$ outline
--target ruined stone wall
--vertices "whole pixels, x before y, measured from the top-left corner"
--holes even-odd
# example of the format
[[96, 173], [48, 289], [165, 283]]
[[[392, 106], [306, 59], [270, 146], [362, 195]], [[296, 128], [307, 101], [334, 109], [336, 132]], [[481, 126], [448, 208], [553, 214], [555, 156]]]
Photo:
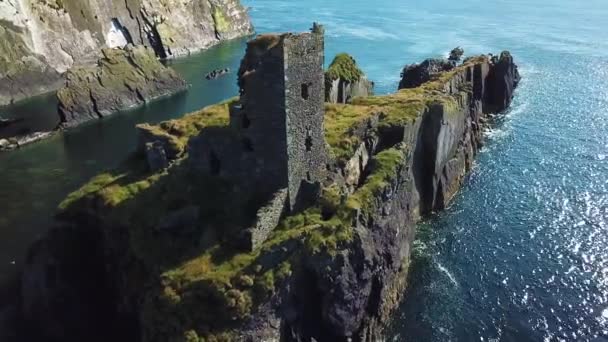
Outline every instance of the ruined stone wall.
[[314, 33], [307, 33], [301, 35], [287, 37], [285, 41], [285, 80], [288, 157], [289, 179], [289, 201], [292, 208], [296, 205], [300, 190], [300, 186], [303, 180], [310, 183], [318, 183], [323, 180], [326, 157], [323, 129], [324, 115], [324, 42], [322, 34]]

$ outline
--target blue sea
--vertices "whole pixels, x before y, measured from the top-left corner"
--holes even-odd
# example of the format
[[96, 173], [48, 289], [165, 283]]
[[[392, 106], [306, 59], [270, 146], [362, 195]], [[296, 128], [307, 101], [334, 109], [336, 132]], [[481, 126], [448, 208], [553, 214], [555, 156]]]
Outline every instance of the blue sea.
[[[375, 85], [377, 94], [396, 91], [402, 65], [445, 55], [458, 45], [469, 55], [510, 50], [520, 67], [523, 78], [511, 109], [498, 119], [486, 134], [486, 144], [477, 159], [472, 173], [450, 207], [419, 224], [406, 298], [391, 322], [386, 341], [608, 341], [608, 0], [540, 0], [484, 1], [410, 0], [348, 1], [326, 0], [291, 1], [283, 0], [245, 0], [258, 32], [307, 31], [315, 20], [326, 26], [326, 64], [337, 52], [350, 52]], [[229, 66], [235, 71], [244, 51], [244, 39], [228, 42], [198, 55], [171, 63], [193, 86], [188, 93], [88, 125], [18, 151], [0, 155], [0, 283], [14, 276], [22, 263], [26, 247], [50, 226], [52, 212], [61, 199], [97, 172], [116, 165], [135, 147], [134, 124], [146, 121], [156, 122], [175, 117], [237, 94], [234, 75], [210, 83], [203, 79], [208, 70]], [[54, 100], [47, 96], [5, 110], [4, 116], [21, 116], [42, 126], [54, 124]]]

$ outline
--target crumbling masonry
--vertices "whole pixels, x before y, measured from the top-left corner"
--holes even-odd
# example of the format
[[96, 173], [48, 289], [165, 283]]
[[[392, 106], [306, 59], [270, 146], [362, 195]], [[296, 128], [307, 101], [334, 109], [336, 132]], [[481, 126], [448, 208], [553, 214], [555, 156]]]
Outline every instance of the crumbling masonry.
[[234, 185], [235, 196], [262, 199], [255, 223], [247, 231], [249, 248], [255, 248], [265, 240], [278, 223], [282, 214], [295, 210], [318, 194], [319, 185], [325, 176], [327, 158], [323, 131], [324, 109], [324, 45], [323, 28], [315, 24], [311, 33], [272, 35], [262, 35], [249, 42], [238, 75], [240, 101], [230, 109], [230, 127], [207, 128], [191, 142], [189, 152], [194, 167], [203, 172], [230, 180]]

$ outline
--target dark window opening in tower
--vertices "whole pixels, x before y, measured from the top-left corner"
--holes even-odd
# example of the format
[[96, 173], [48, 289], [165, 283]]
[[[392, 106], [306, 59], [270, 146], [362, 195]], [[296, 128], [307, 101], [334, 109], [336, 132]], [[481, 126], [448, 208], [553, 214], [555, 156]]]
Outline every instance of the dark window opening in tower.
[[306, 83], [301, 85], [301, 95], [303, 99], [308, 100], [311, 94], [311, 90], [312, 84], [310, 83]]
[[306, 148], [306, 151], [310, 152], [312, 149], [313, 144], [312, 139], [312, 138], [309, 134], [306, 138], [305, 144]]
[[306, 174], [306, 177], [308, 182], [312, 182], [312, 178], [310, 173], [309, 170]]
[[214, 151], [211, 151], [209, 157], [210, 173], [213, 175], [219, 175], [219, 174], [221, 170], [221, 162]]
[[250, 127], [251, 123], [251, 122], [247, 115], [245, 114], [243, 114], [242, 119], [242, 128], [244, 128], [246, 129]]
[[254, 150], [252, 141], [248, 138], [244, 138], [242, 141], [243, 147], [245, 151], [249, 152], [253, 152]]

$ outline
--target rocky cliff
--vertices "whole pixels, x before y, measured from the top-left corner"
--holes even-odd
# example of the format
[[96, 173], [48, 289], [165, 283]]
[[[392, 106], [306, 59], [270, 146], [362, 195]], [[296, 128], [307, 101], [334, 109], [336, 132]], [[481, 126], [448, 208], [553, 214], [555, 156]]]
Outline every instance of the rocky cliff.
[[333, 159], [327, 166], [327, 179], [317, 202], [299, 212], [287, 215], [266, 241], [251, 252], [233, 247], [230, 232], [236, 230], [248, 207], [236, 207], [227, 195], [232, 187], [220, 178], [194, 173], [188, 162], [188, 140], [202, 132], [226, 131], [234, 99], [180, 119], [141, 128], [147, 140], [152, 139], [171, 149], [170, 166], [152, 172], [142, 152], [132, 157], [121, 168], [97, 176], [62, 203], [56, 227], [30, 251], [22, 283], [23, 309], [28, 322], [46, 334], [63, 341], [97, 338], [89, 331], [114, 333], [113, 338], [149, 341], [374, 341], [380, 337], [385, 323], [404, 295], [411, 249], [418, 217], [443, 208], [457, 192], [481, 144], [486, 114], [506, 110], [520, 77], [510, 55], [505, 52], [498, 58], [474, 57], [448, 71], [436, 73], [419, 87], [404, 89], [392, 95], [355, 98], [351, 104], [327, 104], [325, 108], [325, 139]]
[[369, 81], [361, 69], [357, 65], [353, 57], [345, 53], [343, 53], [336, 56], [330, 65], [325, 75], [325, 100], [329, 103], [345, 103], [350, 102], [355, 96], [368, 96], [373, 94], [373, 82]]
[[184, 55], [206, 48], [222, 40], [250, 34], [252, 27], [246, 11], [237, 0], [190, 0], [186, 1], [162, 0], [2, 0], [0, 6], [0, 106], [5, 104], [54, 89], [60, 84], [60, 74], [73, 66], [87, 65], [96, 61], [102, 48], [111, 47], [123, 47], [128, 43], [150, 46], [161, 59]]
[[59, 102], [58, 106], [62, 127], [74, 126], [85, 121], [106, 116], [119, 110], [137, 106], [156, 98], [172, 94], [187, 89], [187, 83], [172, 69], [163, 65], [156, 57], [153, 50], [142, 45], [135, 47], [128, 45], [125, 49], [109, 48], [102, 50], [103, 56], [94, 67], [78, 67], [70, 69], [67, 73], [65, 86], [58, 91], [57, 96]]

